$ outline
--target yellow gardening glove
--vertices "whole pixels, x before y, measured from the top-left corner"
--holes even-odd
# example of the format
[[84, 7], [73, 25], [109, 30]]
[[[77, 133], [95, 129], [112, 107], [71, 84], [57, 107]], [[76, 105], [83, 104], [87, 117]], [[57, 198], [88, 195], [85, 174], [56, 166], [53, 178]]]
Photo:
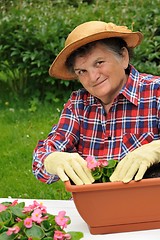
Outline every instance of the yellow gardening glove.
[[69, 178], [77, 185], [88, 184], [90, 184], [95, 181], [94, 180], [91, 174], [91, 172], [87, 167], [87, 162], [77, 153], [57, 152], [53, 152], [47, 156], [44, 162], [44, 166], [47, 172], [51, 174], [55, 174], [59, 176], [59, 177], [62, 181], [66, 181], [70, 179]]
[[110, 179], [111, 182], [120, 181], [126, 183], [132, 180], [135, 175], [135, 181], [141, 180], [147, 169], [152, 165], [160, 162], [160, 140], [156, 140], [144, 145], [127, 154], [118, 164], [115, 170], [111, 176]]

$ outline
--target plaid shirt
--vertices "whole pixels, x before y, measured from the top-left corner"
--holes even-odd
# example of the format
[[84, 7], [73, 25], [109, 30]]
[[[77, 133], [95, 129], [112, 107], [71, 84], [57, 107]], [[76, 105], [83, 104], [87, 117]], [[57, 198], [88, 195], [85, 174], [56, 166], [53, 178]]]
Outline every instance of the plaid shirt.
[[106, 113], [100, 101], [91, 95], [84, 89], [73, 92], [70, 99], [65, 105], [59, 121], [57, 125], [53, 127], [47, 139], [39, 142], [34, 152], [33, 169], [34, 175], [40, 180], [47, 183], [51, 183], [58, 180], [58, 176], [48, 174], [45, 170], [43, 164], [45, 157], [50, 153], [54, 151], [77, 152], [85, 159], [88, 155], [92, 155], [100, 159], [116, 159], [121, 160], [129, 152], [144, 144], [151, 142], [153, 140], [160, 139], [160, 77], [139, 73], [135, 68], [131, 67], [131, 72], [126, 84], [114, 101], [108, 113]]

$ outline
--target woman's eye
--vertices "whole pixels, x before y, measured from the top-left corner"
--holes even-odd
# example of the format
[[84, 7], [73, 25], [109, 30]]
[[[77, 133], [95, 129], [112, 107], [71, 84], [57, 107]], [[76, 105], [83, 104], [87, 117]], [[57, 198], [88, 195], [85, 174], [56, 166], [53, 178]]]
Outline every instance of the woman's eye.
[[98, 66], [102, 65], [104, 62], [105, 61], [99, 61], [95, 64]]
[[84, 74], [85, 72], [85, 70], [79, 70], [75, 72], [77, 76], [78, 74], [78, 76]]

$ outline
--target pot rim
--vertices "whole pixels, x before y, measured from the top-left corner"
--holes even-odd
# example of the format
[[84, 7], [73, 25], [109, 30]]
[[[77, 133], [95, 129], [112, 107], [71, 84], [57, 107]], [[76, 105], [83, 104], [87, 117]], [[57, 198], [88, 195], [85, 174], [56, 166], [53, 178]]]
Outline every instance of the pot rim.
[[128, 183], [118, 182], [113, 182], [97, 183], [82, 185], [72, 185], [70, 181], [66, 181], [65, 183], [65, 187], [68, 192], [80, 192], [93, 191], [108, 190], [112, 190], [110, 189], [117, 190], [115, 189], [139, 188], [151, 186], [160, 185], [160, 178], [149, 178], [147, 179], [143, 179], [139, 181], [137, 181], [133, 180]]

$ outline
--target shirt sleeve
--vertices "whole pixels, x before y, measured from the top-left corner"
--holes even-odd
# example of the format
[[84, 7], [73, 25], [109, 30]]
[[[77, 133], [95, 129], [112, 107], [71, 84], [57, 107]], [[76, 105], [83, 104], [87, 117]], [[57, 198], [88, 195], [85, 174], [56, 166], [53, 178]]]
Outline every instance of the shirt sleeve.
[[[160, 134], [160, 83], [159, 86], [157, 93], [158, 93], [157, 96], [157, 102], [158, 116], [159, 121], [158, 125], [159, 132]], [[160, 80], [160, 77], [159, 78]]]
[[44, 159], [51, 153], [55, 151], [66, 152], [77, 152], [76, 146], [78, 142], [79, 136], [79, 121], [73, 110], [72, 98], [65, 105], [60, 117], [58, 124], [53, 126], [53, 127], [47, 138], [47, 139], [39, 141], [33, 153], [33, 160], [32, 167], [33, 173], [37, 179], [48, 184], [50, 184], [58, 180], [60, 178], [56, 175], [49, 174], [45, 169], [44, 166]]

